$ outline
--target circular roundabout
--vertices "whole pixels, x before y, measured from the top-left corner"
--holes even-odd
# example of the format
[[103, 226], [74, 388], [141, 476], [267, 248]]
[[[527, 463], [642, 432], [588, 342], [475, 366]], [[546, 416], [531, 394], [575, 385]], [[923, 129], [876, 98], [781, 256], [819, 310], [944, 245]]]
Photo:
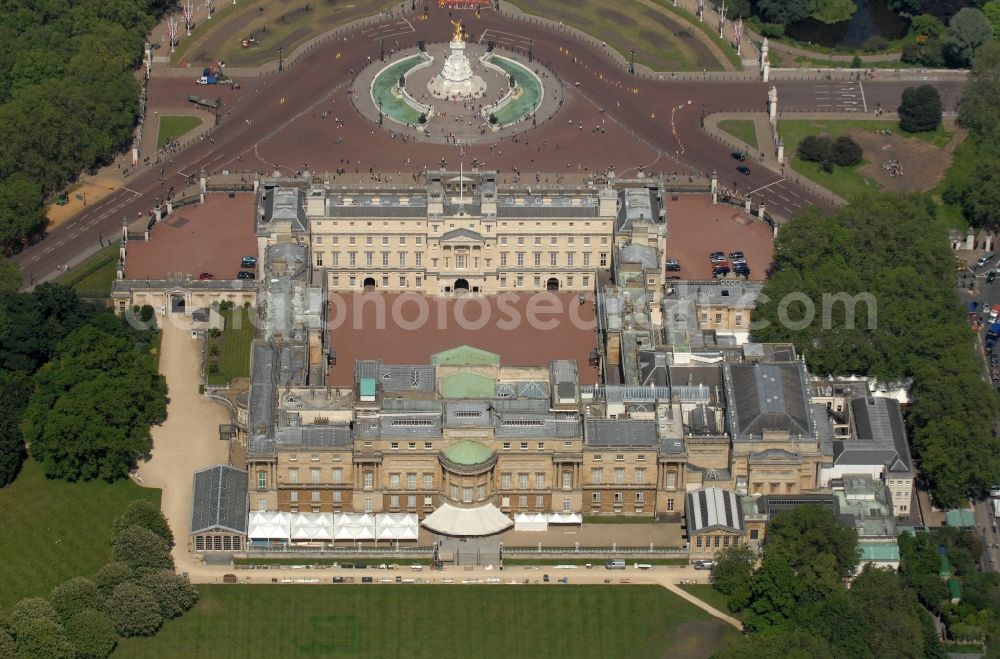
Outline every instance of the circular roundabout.
[[361, 70], [355, 82], [354, 106], [362, 115], [385, 130], [425, 141], [467, 144], [489, 142], [536, 127], [551, 118], [563, 104], [563, 88], [557, 77], [536, 60], [529, 61], [521, 55], [500, 51], [492, 46], [465, 42], [458, 27], [451, 41], [424, 45], [391, 54], [387, 61], [374, 62]]

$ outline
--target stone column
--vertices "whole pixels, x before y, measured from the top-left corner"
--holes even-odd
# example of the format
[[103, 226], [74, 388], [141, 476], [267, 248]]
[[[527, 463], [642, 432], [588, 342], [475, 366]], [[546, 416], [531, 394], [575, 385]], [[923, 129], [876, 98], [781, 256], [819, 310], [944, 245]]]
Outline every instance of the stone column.
[[161, 208], [158, 207], [154, 209], [155, 220], [157, 223], [161, 222], [162, 218], [162, 213]]
[[745, 212], [750, 213], [751, 211], [751, 198], [749, 194], [745, 199], [744, 204], [744, 206]]
[[713, 170], [711, 173], [710, 186], [710, 190], [712, 197], [712, 205], [717, 204], [718, 184], [718, 178], [717, 171]]
[[777, 150], [776, 157], [778, 164], [784, 164], [784, 145], [783, 140], [779, 138], [777, 145]]
[[204, 170], [201, 170], [199, 176], [199, 184], [200, 192], [205, 193], [207, 190], [207, 176]]
[[172, 201], [168, 200], [166, 203], [166, 215], [168, 215], [172, 214]]
[[763, 199], [757, 209], [757, 216], [760, 220], [764, 218], [765, 205], [763, 201]]
[[769, 120], [772, 126], [776, 123], [777, 113], [777, 94], [776, 87], [772, 86], [768, 93], [768, 112]]

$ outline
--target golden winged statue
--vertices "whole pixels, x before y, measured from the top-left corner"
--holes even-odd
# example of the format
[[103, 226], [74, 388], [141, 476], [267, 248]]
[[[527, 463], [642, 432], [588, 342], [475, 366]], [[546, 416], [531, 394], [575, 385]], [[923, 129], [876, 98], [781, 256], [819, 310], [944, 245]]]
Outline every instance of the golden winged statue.
[[452, 41], [463, 41], [463, 29], [462, 25], [460, 21], [451, 21], [453, 26], [454, 30]]

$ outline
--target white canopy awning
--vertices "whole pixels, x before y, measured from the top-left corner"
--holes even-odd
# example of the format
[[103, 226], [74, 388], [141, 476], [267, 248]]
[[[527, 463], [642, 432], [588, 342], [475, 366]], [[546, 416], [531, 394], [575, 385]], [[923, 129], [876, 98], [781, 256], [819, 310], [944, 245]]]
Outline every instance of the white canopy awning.
[[290, 540], [290, 521], [289, 514], [275, 511], [250, 513], [248, 528], [248, 536], [250, 540]]
[[374, 514], [362, 513], [336, 513], [333, 518], [334, 540], [375, 540], [376, 520]]
[[582, 525], [583, 521], [583, 517], [581, 513], [551, 513], [547, 515], [549, 525], [550, 524], [565, 525]]
[[539, 513], [517, 513], [514, 518], [514, 525], [515, 531], [537, 532], [546, 531], [548, 527], [548, 520], [545, 514]]
[[300, 513], [291, 515], [292, 519], [290, 525], [291, 539], [302, 541], [326, 541], [333, 540], [334, 532], [333, 515], [328, 513]]
[[424, 519], [423, 526], [432, 532], [452, 536], [487, 536], [503, 532], [513, 526], [513, 522], [493, 504], [488, 504], [472, 508], [462, 508], [454, 506], [449, 503], [445, 503]]
[[419, 531], [419, 520], [416, 513], [387, 513], [376, 515], [376, 527], [375, 536], [377, 540], [402, 540], [413, 541], [417, 540]]

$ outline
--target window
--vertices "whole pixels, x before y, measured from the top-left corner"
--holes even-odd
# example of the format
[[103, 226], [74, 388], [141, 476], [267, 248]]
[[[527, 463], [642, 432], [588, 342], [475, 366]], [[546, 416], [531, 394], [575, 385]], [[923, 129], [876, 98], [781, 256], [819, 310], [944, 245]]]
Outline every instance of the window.
[[569, 252], [566, 256], [566, 265], [570, 267], [574, 266], [574, 254], [573, 252]]
[[614, 494], [614, 503], [622, 503], [622, 492], [620, 491], [615, 491]]
[[509, 450], [511, 447], [511, 443], [509, 442], [503, 442], [502, 447], [503, 450]]
[[463, 254], [456, 254], [456, 268], [463, 269], [467, 268], [467, 255]]
[[600, 242], [603, 246], [604, 245], [608, 244], [608, 237], [606, 236], [601, 236]]
[[535, 276], [533, 280], [534, 286], [537, 288], [541, 286], [541, 279], [539, 276]]
[[720, 536], [715, 536], [714, 539], [714, 547], [719, 547], [720, 545]]
[[363, 485], [365, 489], [371, 489], [373, 486], [373, 472], [369, 471], [365, 471], [363, 477]]
[[267, 502], [266, 498], [259, 498], [258, 501], [258, 511], [262, 512], [266, 511], [266, 508]]
[[541, 240], [542, 242], [541, 236], [535, 236], [534, 239], [534, 244], [537, 245], [541, 245]]
[[315, 257], [316, 255], [315, 261], [316, 267], [323, 267], [323, 258], [324, 254], [321, 252], [316, 252]]
[[534, 252], [533, 255], [533, 262], [534, 266], [539, 267], [541, 266], [541, 252]]
[[566, 283], [567, 287], [573, 287], [574, 285], [574, 276], [572, 275], [568, 275], [566, 279]]
[[390, 449], [393, 450], [398, 450], [399, 446], [399, 443], [397, 442], [391, 442], [390, 445]]
[[568, 499], [563, 499], [563, 512], [571, 512], [571, 501]]
[[624, 483], [624, 478], [625, 470], [622, 468], [616, 468], [614, 471], [615, 480], [615, 484], [620, 485]]
[[400, 478], [398, 473], [391, 473], [390, 476], [390, 489], [399, 489]]
[[696, 546], [700, 548], [701, 546], [702, 548], [702, 540], [703, 540], [701, 536], [698, 536], [696, 539]]
[[528, 474], [519, 474], [519, 479], [518, 481], [519, 485], [519, 489], [528, 489]]
[[339, 468], [332, 469], [332, 482], [335, 484], [341, 484], [343, 476], [343, 469]]
[[674, 511], [675, 509], [675, 500], [672, 498], [668, 499], [667, 498], [666, 507], [667, 511]]
[[373, 245], [373, 236], [369, 235], [370, 236], [366, 236], [366, 245]]
[[290, 502], [292, 503], [296, 503], [298, 502], [298, 498], [299, 492], [296, 490], [294, 490], [290, 492]]
[[517, 244], [519, 245], [523, 245], [524, 243], [524, 236], [518, 236], [517, 239]]
[[624, 462], [624, 454], [616, 454], [615, 459], [616, 462]]
[[743, 323], [743, 316], [741, 315], [736, 315], [735, 318], [735, 325], [740, 327]]
[[349, 262], [349, 267], [355, 267], [357, 264], [357, 252], [348, 252]]
[[520, 445], [520, 449], [523, 450], [527, 450], [528, 448], [528, 442], [521, 442]]
[[320, 483], [320, 468], [310, 468], [311, 483], [316, 484]]
[[391, 508], [398, 508], [399, 506], [399, 496], [397, 495], [391, 495], [390, 498], [390, 504], [389, 504]]
[[526, 508], [528, 504], [528, 498], [526, 495], [523, 495], [519, 496], [519, 507], [522, 508]]
[[320, 495], [321, 495], [320, 491], [312, 491], [311, 494], [311, 502], [315, 503], [319, 503], [321, 499], [320, 500]]
[[288, 473], [289, 475], [289, 482], [292, 484], [298, 484], [298, 468], [290, 468]]
[[503, 245], [507, 245], [508, 243], [508, 239], [506, 235], [500, 237], [500, 244]]
[[601, 497], [601, 493], [598, 491], [596, 491], [592, 493], [592, 502], [595, 503], [600, 503]]
[[518, 267], [523, 267], [524, 265], [524, 252], [517, 252], [516, 255], [516, 263]]
[[515, 287], [518, 288], [523, 287], [523, 283], [524, 279], [523, 276], [517, 276], [515, 282]]
[[571, 489], [572, 485], [572, 471], [564, 471], [562, 474], [562, 488], [566, 490]]
[[668, 489], [672, 489], [676, 488], [676, 481], [677, 473], [674, 471], [668, 471], [666, 475], [666, 486]]
[[332, 261], [332, 266], [339, 266], [339, 252], [333, 252], [331, 253]]
[[536, 489], [545, 489], [545, 474], [536, 474]]
[[544, 450], [545, 446], [544, 442], [538, 442], [537, 446], [538, 450]]
[[730, 543], [730, 537], [726, 535], [723, 539], [723, 546], [725, 547], [729, 547]]
[[587, 275], [586, 274], [583, 278], [582, 286], [586, 288], [587, 287], [589, 287], [589, 276]]
[[382, 284], [383, 288], [388, 288], [389, 284], [389, 277], [387, 276], [383, 276], [382, 279]]
[[486, 489], [485, 485], [477, 485], [477, 500], [482, 500], [486, 498]]
[[417, 267], [421, 267], [422, 265], [422, 253], [416, 251], [415, 256], [415, 266]]
[[405, 276], [400, 276], [399, 279], [399, 287], [402, 288], [406, 287], [407, 283], [407, 280]]
[[602, 455], [600, 454], [595, 454], [593, 457], [593, 461], [596, 462], [602, 462]]
[[425, 442], [424, 445], [424, 449], [426, 450], [430, 450], [434, 447], [433, 446], [432, 442]]
[[351, 245], [355, 245], [356, 243], [356, 236], [352, 235], [350, 236], [349, 237], [349, 244]]
[[646, 469], [637, 469], [635, 472], [635, 484], [645, 484]]
[[405, 245], [406, 239], [404, 235], [400, 235], [398, 238], [398, 243], [400, 246]]
[[602, 475], [603, 472], [601, 468], [592, 468], [592, 476], [591, 480], [593, 485], [601, 485]]
[[454, 500], [458, 500], [459, 496], [459, 489], [457, 485], [451, 485], [450, 492], [451, 490], [451, 498]]
[[412, 474], [407, 474], [407, 489], [416, 489], [417, 485], [417, 478], [415, 473], [410, 473]]
[[316, 454], [312, 454], [310, 457], [310, 461], [313, 462], [319, 462], [320, 460], [320, 456]]
[[399, 252], [398, 255], [398, 263], [399, 267], [406, 267], [406, 253], [404, 252]]
[[433, 488], [433, 474], [425, 474], [423, 478], [423, 488], [428, 490]]
[[374, 252], [365, 252], [365, 260], [366, 266], [372, 267], [374, 263]]
[[641, 503], [644, 502], [644, 492], [642, 491], [639, 491], [635, 492], [635, 499], [637, 503]]
[[416, 448], [416, 443], [414, 442], [409, 442], [408, 445], [408, 450], [415, 450]]
[[550, 266], [556, 266], [558, 262], [558, 253], [556, 252], [551, 252], [549, 253], [550, 259]]
[[412, 509], [416, 507], [416, 496], [414, 495], [408, 495], [407, 498], [407, 507]]
[[388, 245], [389, 243], [389, 237], [388, 235], [384, 235], [382, 238], [382, 244], [384, 245]]
[[371, 498], [366, 498], [364, 502], [364, 512], [369, 513], [373, 513], [373, 503]]
[[501, 267], [505, 267], [507, 266], [507, 262], [508, 254], [507, 252], [502, 252], [500, 255], [500, 265]]
[[603, 267], [607, 267], [607, 253], [601, 253], [599, 254], [600, 260], [600, 266]]
[[640, 454], [638, 455], [637, 456], [637, 462], [644, 462], [646, 461], [646, 457], [645, 454]]
[[258, 489], [266, 489], [267, 485], [267, 473], [264, 471], [258, 471], [257, 474], [257, 485]]
[[759, 538], [759, 530], [755, 529], [750, 531], [750, 539], [753, 540], [758, 540]]
[[511, 474], [507, 473], [503, 473], [501, 477], [501, 489], [511, 489]]

